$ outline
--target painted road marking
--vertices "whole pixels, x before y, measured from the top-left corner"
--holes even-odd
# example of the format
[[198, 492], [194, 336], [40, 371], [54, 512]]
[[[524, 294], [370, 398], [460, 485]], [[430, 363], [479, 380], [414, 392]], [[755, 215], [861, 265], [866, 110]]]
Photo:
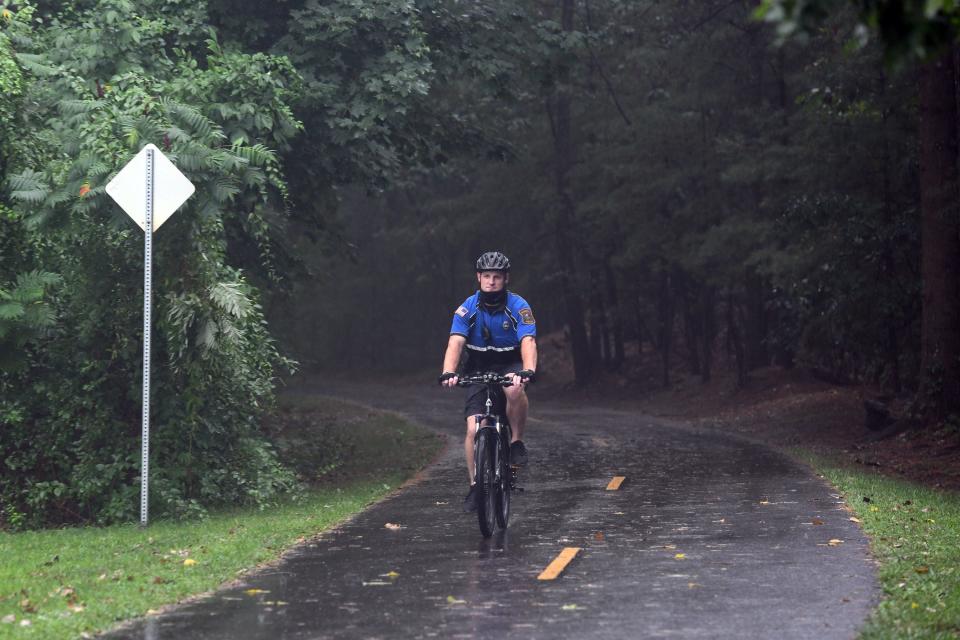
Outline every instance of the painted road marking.
[[611, 491], [618, 490], [625, 479], [625, 476], [615, 476], [606, 487], [606, 490]]
[[576, 547], [566, 547], [547, 567], [538, 577], [538, 580], [552, 580], [557, 578], [568, 564], [571, 562], [581, 549]]

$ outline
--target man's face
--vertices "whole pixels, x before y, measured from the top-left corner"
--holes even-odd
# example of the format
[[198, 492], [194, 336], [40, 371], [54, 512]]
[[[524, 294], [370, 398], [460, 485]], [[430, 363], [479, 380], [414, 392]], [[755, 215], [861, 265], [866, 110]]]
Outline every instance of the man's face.
[[482, 291], [487, 292], [498, 292], [503, 290], [508, 280], [508, 276], [503, 271], [483, 271], [476, 274]]

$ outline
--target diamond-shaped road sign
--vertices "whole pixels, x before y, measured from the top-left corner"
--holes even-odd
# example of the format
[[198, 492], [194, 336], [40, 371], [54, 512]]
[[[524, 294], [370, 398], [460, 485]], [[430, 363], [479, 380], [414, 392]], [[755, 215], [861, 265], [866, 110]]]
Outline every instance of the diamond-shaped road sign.
[[146, 229], [146, 166], [148, 149], [152, 149], [154, 157], [154, 189], [153, 230], [155, 231], [194, 193], [195, 187], [155, 145], [149, 143], [131, 160], [121, 170], [106, 186], [106, 192], [142, 229]]

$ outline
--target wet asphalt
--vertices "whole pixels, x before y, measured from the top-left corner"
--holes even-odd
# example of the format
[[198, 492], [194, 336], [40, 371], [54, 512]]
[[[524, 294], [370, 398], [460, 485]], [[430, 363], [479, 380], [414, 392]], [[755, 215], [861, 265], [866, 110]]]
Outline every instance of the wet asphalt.
[[[126, 626], [104, 637], [147, 639], [503, 638], [853, 638], [880, 595], [865, 538], [835, 492], [807, 469], [764, 446], [711, 431], [698, 430], [633, 413], [580, 407], [551, 406], [532, 395], [532, 420], [526, 437], [531, 462], [520, 477], [524, 492], [515, 495], [509, 529], [485, 541], [480, 535], [475, 515], [460, 511], [467, 480], [462, 459], [461, 395], [453, 392], [324, 386], [297, 390], [343, 396], [374, 406], [402, 411], [413, 420], [452, 435], [448, 449], [420, 480], [341, 526], [294, 550], [278, 565], [246, 578], [244, 583]], [[556, 581], [539, 581], [537, 577], [565, 546], [583, 549]], [[605, 490], [614, 475], [627, 477], [619, 491]]]

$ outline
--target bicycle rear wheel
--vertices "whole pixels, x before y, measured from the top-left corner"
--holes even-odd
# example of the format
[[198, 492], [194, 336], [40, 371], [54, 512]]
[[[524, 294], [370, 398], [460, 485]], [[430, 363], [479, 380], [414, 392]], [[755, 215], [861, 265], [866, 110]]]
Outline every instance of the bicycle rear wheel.
[[491, 537], [495, 529], [496, 520], [498, 484], [496, 478], [496, 470], [494, 465], [497, 434], [494, 429], [487, 427], [481, 427], [477, 434], [476, 441], [476, 482], [479, 503], [477, 511], [480, 530], [484, 537]]

